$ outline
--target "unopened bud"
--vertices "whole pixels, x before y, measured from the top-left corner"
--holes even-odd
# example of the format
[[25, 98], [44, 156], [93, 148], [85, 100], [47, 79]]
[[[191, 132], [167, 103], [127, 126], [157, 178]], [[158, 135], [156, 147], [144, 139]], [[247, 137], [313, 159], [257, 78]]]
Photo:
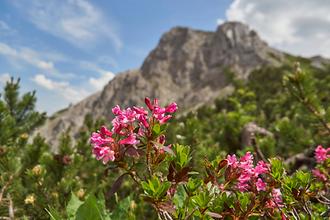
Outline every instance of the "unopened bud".
[[81, 189], [78, 190], [76, 194], [79, 199], [82, 199], [83, 198], [85, 194], [85, 190], [81, 188]]
[[35, 165], [37, 166], [33, 167], [32, 171], [33, 175], [38, 176], [40, 176], [42, 172], [42, 168], [41, 165]]
[[24, 201], [26, 203], [24, 204], [29, 204], [34, 205], [35, 201], [35, 198], [33, 194], [31, 194], [27, 196]]
[[62, 159], [62, 163], [65, 165], [69, 165], [70, 164], [72, 160], [70, 156], [68, 155], [64, 155]]
[[29, 135], [26, 133], [24, 133], [20, 135], [20, 138], [23, 139], [28, 139]]
[[53, 192], [51, 193], [52, 197], [54, 197], [56, 200], [59, 196], [60, 195], [56, 192]]
[[134, 200], [132, 200], [130, 204], [130, 207], [132, 210], [136, 209], [137, 206]]

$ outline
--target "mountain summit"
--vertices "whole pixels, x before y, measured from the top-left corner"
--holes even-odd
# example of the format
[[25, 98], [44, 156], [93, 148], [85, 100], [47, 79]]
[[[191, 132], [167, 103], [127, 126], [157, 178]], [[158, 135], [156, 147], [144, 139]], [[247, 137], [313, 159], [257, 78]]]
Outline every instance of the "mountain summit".
[[57, 143], [58, 135], [70, 128], [70, 132], [75, 136], [82, 125], [86, 115], [91, 114], [96, 118], [100, 117], [111, 118], [111, 109], [116, 103], [124, 106], [133, 105], [140, 105], [144, 97], [158, 97], [164, 104], [175, 100], [179, 105], [180, 111], [188, 110], [214, 100], [215, 98], [229, 94], [233, 90], [226, 79], [228, 70], [235, 73], [238, 78], [246, 79], [251, 71], [265, 65], [280, 65], [284, 57], [284, 53], [270, 47], [259, 37], [257, 33], [244, 24], [237, 22], [228, 22], [219, 26], [215, 32], [201, 31], [183, 27], [177, 27], [173, 28], [162, 36], [156, 48], [150, 52], [140, 68], [119, 73], [105, 86], [103, 90], [62, 111], [54, 114], [37, 132], [41, 133], [54, 147]]

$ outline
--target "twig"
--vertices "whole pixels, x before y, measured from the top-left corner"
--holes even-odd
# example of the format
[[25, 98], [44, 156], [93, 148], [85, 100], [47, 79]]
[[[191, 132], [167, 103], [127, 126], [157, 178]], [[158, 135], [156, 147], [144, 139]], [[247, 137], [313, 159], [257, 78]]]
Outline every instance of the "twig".
[[254, 137], [252, 140], [252, 143], [254, 150], [259, 158], [265, 162], [267, 162], [266, 158], [262, 152], [258, 144], [257, 143], [256, 139]]
[[14, 213], [13, 202], [11, 198], [9, 192], [7, 196], [7, 197], [9, 201], [9, 208], [8, 206], [9, 215], [10, 219], [14, 220], [15, 218]]
[[194, 212], [198, 210], [198, 208], [196, 208], [184, 219], [187, 220], [192, 216]]
[[14, 177], [13, 173], [9, 178], [9, 179], [6, 184], [2, 187], [0, 194], [0, 204], [1, 204], [3, 196], [5, 191], [11, 183], [13, 179], [13, 175]]

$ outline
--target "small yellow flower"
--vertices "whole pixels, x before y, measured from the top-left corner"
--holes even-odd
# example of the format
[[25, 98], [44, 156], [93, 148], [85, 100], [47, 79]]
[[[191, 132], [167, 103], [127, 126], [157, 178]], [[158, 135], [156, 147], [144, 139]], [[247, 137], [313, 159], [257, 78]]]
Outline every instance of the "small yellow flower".
[[20, 138], [23, 139], [28, 139], [29, 135], [26, 133], [24, 133], [20, 135]]
[[59, 196], [57, 192], [52, 192], [51, 194], [56, 200]]
[[35, 198], [33, 194], [31, 194], [27, 196], [24, 201], [26, 203], [24, 204], [29, 204], [34, 205], [35, 201]]
[[42, 171], [42, 169], [41, 165], [35, 165], [37, 166], [33, 167], [32, 172], [35, 176], [37, 176], [41, 175]]
[[130, 207], [133, 211], [137, 206], [134, 200], [133, 199], [130, 203]]
[[83, 198], [85, 194], [85, 190], [81, 188], [81, 189], [78, 190], [76, 194], [79, 199], [82, 199]]

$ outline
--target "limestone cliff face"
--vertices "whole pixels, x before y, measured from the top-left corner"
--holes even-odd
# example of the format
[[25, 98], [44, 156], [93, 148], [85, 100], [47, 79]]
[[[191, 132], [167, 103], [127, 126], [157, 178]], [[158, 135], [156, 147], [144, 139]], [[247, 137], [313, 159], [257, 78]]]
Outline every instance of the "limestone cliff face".
[[214, 32], [200, 31], [182, 27], [175, 27], [161, 37], [159, 44], [148, 56], [142, 64], [141, 68], [120, 73], [105, 86], [103, 90], [60, 112], [46, 122], [37, 132], [41, 133], [52, 145], [56, 146], [59, 134], [70, 127], [73, 137], [77, 134], [79, 128], [83, 123], [83, 119], [88, 113], [92, 113], [95, 117], [102, 117], [111, 118], [111, 108], [118, 103], [123, 106], [134, 105], [141, 105], [145, 96], [159, 98], [163, 104], [174, 101], [178, 103], [181, 112], [194, 108], [211, 101], [220, 96], [231, 92], [231, 88], [227, 81], [225, 72], [229, 69], [236, 73], [238, 77], [245, 79], [251, 71], [263, 65], [280, 65], [285, 54], [270, 47], [263, 41], [259, 37], [255, 31], [249, 29], [246, 25], [236, 22], [227, 22], [222, 25]]

